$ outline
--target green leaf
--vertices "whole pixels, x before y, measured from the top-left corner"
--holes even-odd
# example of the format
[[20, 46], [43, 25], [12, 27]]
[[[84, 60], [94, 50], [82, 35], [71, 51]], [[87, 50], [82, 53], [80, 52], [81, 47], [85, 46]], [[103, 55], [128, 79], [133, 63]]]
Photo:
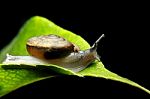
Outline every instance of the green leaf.
[[0, 96], [2, 96], [18, 88], [33, 82], [47, 78], [53, 77], [53, 75], [49, 73], [41, 73], [41, 71], [36, 69], [37, 70], [33, 69], [29, 68], [31, 69], [5, 69], [1, 67], [0, 68]]
[[[82, 77], [83, 76], [90, 76], [104, 78], [122, 82], [139, 88], [145, 91], [150, 94], [150, 91], [146, 89], [138, 84], [132, 81], [122, 77], [114, 73], [113, 73], [106, 69], [102, 63], [103, 62], [99, 62], [95, 61], [89, 66], [85, 69], [77, 73], [75, 73], [69, 70], [55, 65], [43, 66], [37, 66], [33, 68], [33, 66], [29, 66], [25, 65], [20, 67], [26, 67], [24, 68], [17, 68], [20, 66], [14, 65], [8, 65], [15, 68], [10, 69], [6, 67], [9, 67], [0, 63], [0, 96], [2, 96], [9, 93], [10, 92], [17, 89], [18, 88], [23, 86], [34, 82], [40, 80], [53, 77], [57, 77], [56, 75], [64, 74], [69, 75], [74, 75]], [[90, 47], [90, 45], [81, 37], [75, 34], [56, 25], [52, 22], [45, 18], [37, 16], [36, 16], [34, 17], [33, 17], [25, 23], [25, 24], [21, 29], [18, 34], [13, 40], [10, 44], [3, 49], [0, 54], [0, 62], [2, 62], [5, 58], [6, 54], [8, 53], [12, 55], [28, 55], [27, 51], [26, 50], [26, 40], [31, 37], [34, 36], [52, 34], [56, 34], [65, 38], [79, 46], [80, 46], [81, 50], [84, 50]], [[55, 71], [55, 73], [52, 72]]]

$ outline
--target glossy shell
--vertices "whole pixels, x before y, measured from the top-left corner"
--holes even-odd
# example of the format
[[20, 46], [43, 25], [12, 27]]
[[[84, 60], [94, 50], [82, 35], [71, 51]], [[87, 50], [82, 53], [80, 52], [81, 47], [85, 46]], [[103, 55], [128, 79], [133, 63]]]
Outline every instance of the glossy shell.
[[44, 36], [39, 36], [30, 38], [27, 42], [26, 45], [28, 53], [33, 56], [41, 59], [53, 59], [62, 58], [67, 56], [72, 52], [77, 52], [79, 51], [79, 47], [78, 47], [65, 39], [59, 36], [55, 35], [46, 35]]

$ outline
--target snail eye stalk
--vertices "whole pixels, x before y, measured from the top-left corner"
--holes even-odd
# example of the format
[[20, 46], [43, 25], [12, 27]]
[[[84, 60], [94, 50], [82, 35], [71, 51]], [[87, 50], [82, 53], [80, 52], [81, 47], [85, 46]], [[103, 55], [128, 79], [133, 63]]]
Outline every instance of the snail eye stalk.
[[96, 41], [93, 45], [90, 50], [92, 52], [97, 50], [97, 47], [100, 41], [104, 36], [105, 38], [105, 35], [103, 33]]

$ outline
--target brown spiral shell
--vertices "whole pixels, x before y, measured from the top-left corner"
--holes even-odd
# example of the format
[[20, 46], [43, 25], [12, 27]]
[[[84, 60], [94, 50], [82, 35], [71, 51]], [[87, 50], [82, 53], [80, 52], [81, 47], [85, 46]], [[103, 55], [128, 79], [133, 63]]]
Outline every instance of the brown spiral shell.
[[73, 44], [65, 39], [59, 36], [55, 35], [42, 35], [44, 36], [39, 36], [33, 37], [29, 39], [28, 40], [26, 44], [27, 50], [30, 55], [41, 59], [53, 59], [62, 58], [67, 56], [72, 52], [77, 52], [79, 51], [79, 47], [78, 46]]

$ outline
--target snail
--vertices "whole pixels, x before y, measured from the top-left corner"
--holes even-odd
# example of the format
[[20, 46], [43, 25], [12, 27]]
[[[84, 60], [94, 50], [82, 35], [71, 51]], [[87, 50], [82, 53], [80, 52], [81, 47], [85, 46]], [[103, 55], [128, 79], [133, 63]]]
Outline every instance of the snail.
[[4, 64], [20, 64], [37, 65], [52, 64], [64, 67], [65, 68], [69, 69], [75, 72], [78, 72], [84, 69], [85, 68], [96, 59], [100, 61], [99, 57], [96, 50], [97, 50], [97, 48], [98, 44], [102, 37], [104, 37], [104, 34], [101, 35], [98, 39], [93, 45], [92, 47], [88, 49], [83, 51], [76, 45], [61, 37], [56, 35], [52, 35], [46, 35], [33, 37], [27, 40], [26, 46], [27, 50], [30, 55], [31, 56], [14, 56], [7, 54], [7, 56], [3, 63]]

